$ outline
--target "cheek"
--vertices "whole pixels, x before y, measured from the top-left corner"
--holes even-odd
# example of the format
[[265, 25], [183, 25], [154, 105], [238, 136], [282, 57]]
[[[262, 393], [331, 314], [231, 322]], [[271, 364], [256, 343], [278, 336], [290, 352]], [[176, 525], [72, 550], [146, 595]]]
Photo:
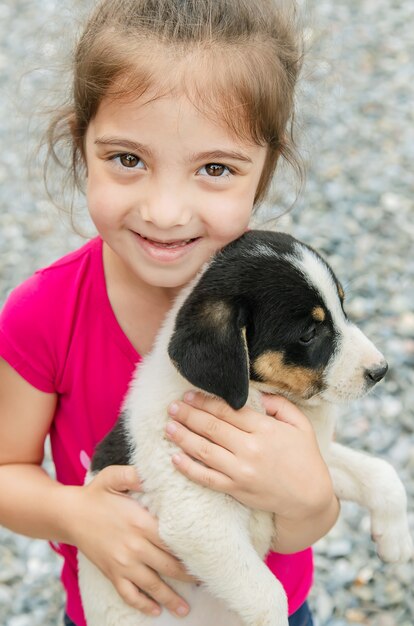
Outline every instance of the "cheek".
[[87, 183], [86, 194], [88, 210], [93, 221], [97, 225], [113, 224], [119, 222], [123, 216], [125, 208], [128, 204], [127, 198], [115, 186], [107, 183], [104, 178], [94, 177], [89, 177]]
[[88, 175], [86, 189], [86, 197], [89, 210], [92, 216], [96, 213], [100, 213], [100, 207], [105, 204], [103, 200], [105, 195], [102, 191], [104, 186], [102, 178], [91, 168]]
[[238, 193], [231, 196], [218, 202], [206, 212], [210, 234], [213, 238], [218, 240], [223, 245], [241, 236], [247, 229], [252, 214], [254, 194], [250, 197], [242, 193]]
[[101, 230], [103, 226], [107, 223], [111, 221], [108, 209], [108, 202], [105, 202], [101, 194], [91, 189], [87, 189], [87, 200], [88, 210], [91, 218], [98, 230]]

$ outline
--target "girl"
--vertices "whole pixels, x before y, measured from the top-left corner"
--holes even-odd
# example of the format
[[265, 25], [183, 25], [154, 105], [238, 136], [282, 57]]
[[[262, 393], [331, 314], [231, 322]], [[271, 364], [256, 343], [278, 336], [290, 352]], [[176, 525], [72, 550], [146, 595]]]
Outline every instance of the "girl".
[[[104, 572], [127, 603], [144, 612], [157, 616], [164, 607], [176, 615], [191, 614], [191, 607], [162, 581], [163, 574], [188, 581], [189, 575], [158, 537], [157, 520], [124, 494], [125, 490], [140, 490], [139, 478], [131, 467], [110, 466], [86, 486], [82, 486], [88, 460], [96, 445], [114, 424], [136, 363], [149, 351], [164, 316], [176, 294], [215, 252], [246, 231], [253, 209], [263, 199], [280, 156], [292, 161], [293, 150], [286, 129], [293, 112], [294, 89], [300, 67], [298, 36], [288, 11], [270, 0], [103, 0], [89, 19], [74, 55], [74, 78], [71, 103], [58, 112], [49, 129], [50, 155], [62, 139], [69, 140], [74, 181], [86, 180], [87, 205], [99, 237], [28, 279], [11, 294], [0, 317], [0, 523], [17, 532], [54, 541], [64, 559], [62, 579], [67, 595], [65, 624], [85, 626], [77, 585], [76, 552], [77, 547]], [[277, 552], [268, 555], [267, 564], [283, 584], [288, 595], [292, 626], [313, 624], [306, 601], [312, 578], [312, 560], [309, 546], [331, 528], [338, 514], [338, 504], [310, 424], [298, 410], [280, 397], [265, 398], [266, 417], [244, 408], [242, 421], [222, 402], [197, 396], [177, 399], [170, 409], [172, 419], [166, 432], [184, 451], [175, 461], [177, 470], [212, 489], [223, 490], [249, 506], [274, 512], [278, 519]], [[57, 480], [53, 480], [41, 470], [45, 438], [50, 435]], [[204, 468], [195, 460], [208, 446], [210, 465]], [[231, 462], [223, 460], [224, 439], [230, 441]]]

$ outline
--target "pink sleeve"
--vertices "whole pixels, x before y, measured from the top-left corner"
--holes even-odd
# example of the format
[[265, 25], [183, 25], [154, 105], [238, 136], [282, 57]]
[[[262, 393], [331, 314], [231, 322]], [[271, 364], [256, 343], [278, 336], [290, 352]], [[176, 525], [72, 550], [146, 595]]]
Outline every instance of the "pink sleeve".
[[49, 290], [45, 288], [42, 273], [38, 272], [12, 291], [0, 313], [0, 356], [10, 364], [25, 380], [38, 389], [45, 392], [55, 392], [55, 383], [56, 361], [52, 338], [56, 327], [54, 304], [58, 299], [51, 294]]

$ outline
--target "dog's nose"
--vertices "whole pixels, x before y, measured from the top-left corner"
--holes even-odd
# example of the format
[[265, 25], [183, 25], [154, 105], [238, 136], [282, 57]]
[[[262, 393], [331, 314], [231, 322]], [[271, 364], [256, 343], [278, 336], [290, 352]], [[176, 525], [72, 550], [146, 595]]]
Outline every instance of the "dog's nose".
[[388, 370], [388, 365], [386, 361], [365, 370], [365, 376], [368, 382], [373, 385], [377, 383], [383, 379]]

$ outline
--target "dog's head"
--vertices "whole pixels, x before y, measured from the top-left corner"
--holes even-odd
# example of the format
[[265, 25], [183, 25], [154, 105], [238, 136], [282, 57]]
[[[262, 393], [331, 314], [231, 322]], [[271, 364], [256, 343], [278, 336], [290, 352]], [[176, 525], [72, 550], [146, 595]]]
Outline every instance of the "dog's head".
[[192, 384], [227, 401], [234, 409], [241, 408], [247, 402], [249, 383], [269, 393], [279, 393], [300, 404], [322, 400], [335, 403], [355, 399], [363, 395], [382, 379], [388, 368], [382, 354], [348, 318], [344, 309], [344, 292], [331, 268], [314, 250], [286, 234], [260, 231], [250, 231], [218, 253], [201, 277], [179, 310], [168, 350], [170, 357], [181, 374]]

